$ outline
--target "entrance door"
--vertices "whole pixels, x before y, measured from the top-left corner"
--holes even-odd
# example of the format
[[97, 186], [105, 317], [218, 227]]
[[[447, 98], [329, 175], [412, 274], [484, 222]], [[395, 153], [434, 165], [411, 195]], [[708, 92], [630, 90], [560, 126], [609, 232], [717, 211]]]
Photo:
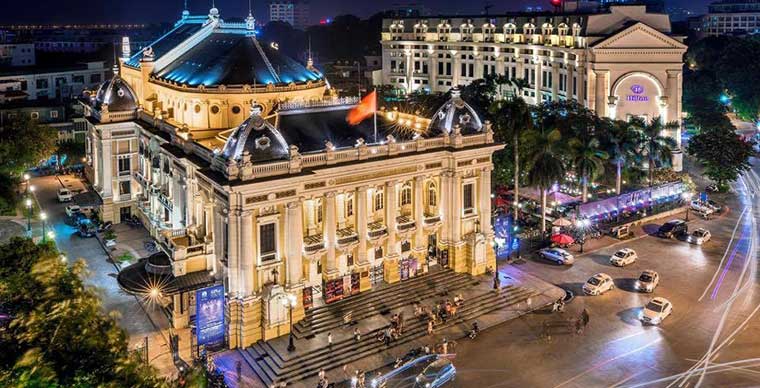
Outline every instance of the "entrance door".
[[428, 249], [427, 247], [428, 255], [428, 262], [430, 266], [437, 264], [438, 249], [437, 246], [437, 238], [436, 234], [430, 234], [428, 237]]
[[131, 207], [121, 207], [120, 210], [120, 222], [125, 222], [131, 219]]

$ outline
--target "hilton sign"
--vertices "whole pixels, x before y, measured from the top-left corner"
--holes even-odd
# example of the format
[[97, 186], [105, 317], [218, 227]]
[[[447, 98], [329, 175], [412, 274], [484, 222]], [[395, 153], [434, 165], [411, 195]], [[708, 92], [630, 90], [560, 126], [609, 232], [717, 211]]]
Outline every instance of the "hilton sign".
[[633, 94], [631, 95], [626, 95], [626, 101], [635, 102], [649, 102], [649, 97], [645, 95], [641, 95], [644, 93], [644, 87], [640, 85], [636, 84], [630, 87], [630, 89]]

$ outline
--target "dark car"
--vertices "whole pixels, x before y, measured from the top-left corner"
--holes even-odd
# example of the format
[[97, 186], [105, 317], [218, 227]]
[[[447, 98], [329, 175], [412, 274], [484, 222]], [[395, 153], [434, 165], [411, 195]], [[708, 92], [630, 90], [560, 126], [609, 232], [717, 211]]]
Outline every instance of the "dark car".
[[78, 228], [78, 234], [82, 237], [94, 237], [97, 231], [97, 227], [90, 219], [85, 218], [80, 220], [79, 219]]
[[660, 236], [666, 238], [671, 238], [680, 236], [684, 235], [688, 233], [688, 227], [685, 221], [681, 220], [671, 220], [662, 225], [659, 229], [657, 233]]

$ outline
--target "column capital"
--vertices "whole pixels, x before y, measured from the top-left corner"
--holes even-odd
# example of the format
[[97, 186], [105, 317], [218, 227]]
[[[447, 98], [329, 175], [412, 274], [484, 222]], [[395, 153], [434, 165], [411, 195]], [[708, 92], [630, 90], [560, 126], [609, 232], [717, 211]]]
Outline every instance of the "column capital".
[[356, 188], [357, 193], [358, 192], [367, 192], [369, 188], [367, 185], [363, 185]]
[[324, 197], [329, 198], [334, 198], [336, 196], [336, 192], [334, 191], [324, 192]]
[[288, 202], [286, 206], [287, 206], [288, 209], [296, 209], [302, 206], [302, 202], [300, 200], [296, 201]]

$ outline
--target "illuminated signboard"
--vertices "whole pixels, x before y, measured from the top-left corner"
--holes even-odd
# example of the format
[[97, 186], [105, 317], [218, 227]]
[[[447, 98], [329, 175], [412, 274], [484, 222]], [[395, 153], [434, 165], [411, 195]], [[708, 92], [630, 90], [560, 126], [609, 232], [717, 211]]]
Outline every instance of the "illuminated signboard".
[[644, 91], [644, 87], [637, 84], [633, 84], [630, 89], [633, 94], [631, 95], [626, 95], [626, 101], [635, 102], [648, 102], [650, 97], [643, 95]]
[[196, 291], [196, 323], [197, 345], [215, 344], [223, 342], [225, 338], [225, 297], [223, 284], [202, 289]]

